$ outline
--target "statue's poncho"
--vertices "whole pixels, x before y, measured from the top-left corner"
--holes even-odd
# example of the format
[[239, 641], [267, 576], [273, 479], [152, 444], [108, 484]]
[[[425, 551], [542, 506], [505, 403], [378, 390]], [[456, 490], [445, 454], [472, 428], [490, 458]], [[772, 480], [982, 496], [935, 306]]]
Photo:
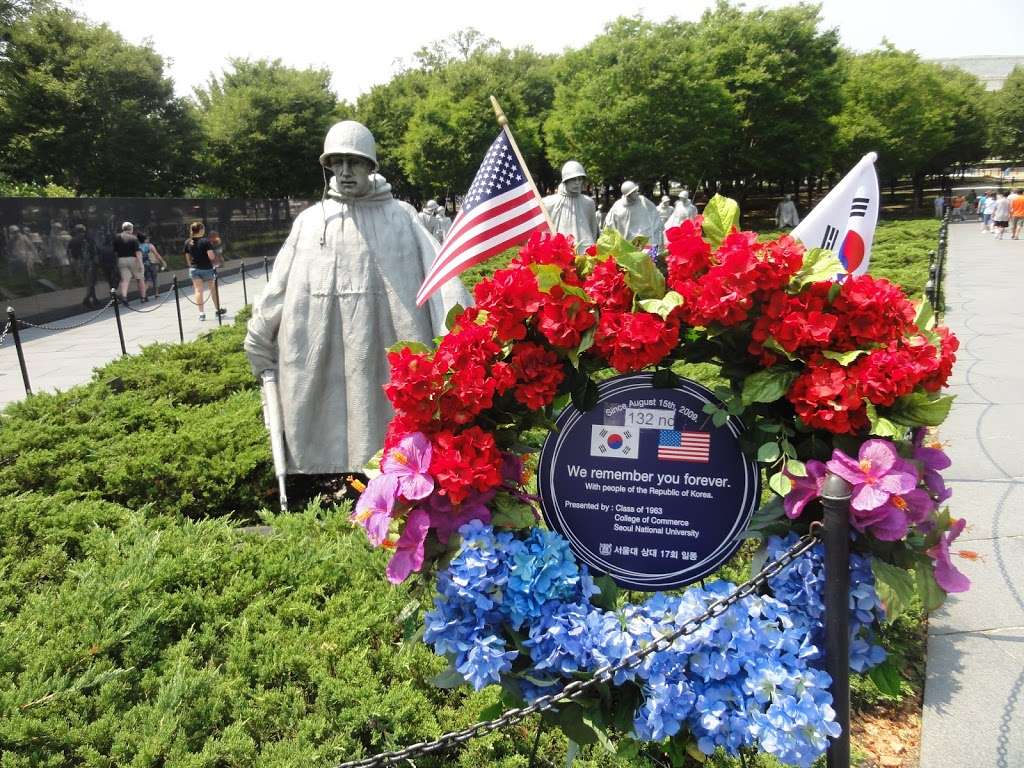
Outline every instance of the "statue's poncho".
[[400, 339], [430, 343], [445, 332], [444, 320], [448, 309], [458, 303], [469, 306], [469, 297], [458, 278], [449, 281], [421, 308], [416, 307], [415, 296], [436, 253], [437, 243], [421, 225], [412, 206], [393, 199], [390, 186], [379, 177], [368, 196], [342, 201], [333, 184], [328, 199], [303, 211], [296, 219], [274, 265], [269, 284], [254, 305], [244, 346], [255, 374], [277, 369], [289, 474], [337, 473], [358, 470], [381, 448], [386, 428], [394, 413], [381, 387], [390, 379], [386, 349]]
[[568, 193], [565, 189], [564, 184], [560, 184], [557, 193], [543, 198], [543, 202], [554, 225], [556, 233], [573, 236], [577, 249], [581, 251], [585, 248], [595, 243], [600, 230], [594, 201], [586, 195]]
[[670, 217], [665, 223], [664, 229], [669, 229], [681, 225], [683, 221], [691, 220], [695, 218], [698, 214], [697, 208], [687, 198], [681, 198], [676, 204]]
[[628, 240], [641, 235], [647, 238], [650, 245], [661, 246], [663, 241], [663, 224], [656, 205], [648, 199], [641, 195], [632, 203], [627, 202], [627, 197], [621, 197], [612, 205], [605, 223], [605, 227], [611, 227], [619, 232]]
[[798, 226], [800, 219], [795, 203], [791, 200], [784, 200], [778, 204], [776, 212], [777, 226], [780, 228], [792, 228]]

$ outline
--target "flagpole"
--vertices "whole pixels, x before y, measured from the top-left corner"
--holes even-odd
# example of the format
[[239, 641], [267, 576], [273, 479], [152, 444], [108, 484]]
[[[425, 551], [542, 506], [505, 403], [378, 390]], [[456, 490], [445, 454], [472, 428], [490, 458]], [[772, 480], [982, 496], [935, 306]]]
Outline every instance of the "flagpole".
[[534, 182], [522, 155], [515, 141], [510, 129], [508, 119], [494, 96], [490, 94], [490, 100], [498, 122], [507, 136], [509, 143], [526, 175], [526, 179], [531, 189], [540, 202], [540, 206], [543, 213], [551, 234], [555, 234], [556, 230], [537, 187]]

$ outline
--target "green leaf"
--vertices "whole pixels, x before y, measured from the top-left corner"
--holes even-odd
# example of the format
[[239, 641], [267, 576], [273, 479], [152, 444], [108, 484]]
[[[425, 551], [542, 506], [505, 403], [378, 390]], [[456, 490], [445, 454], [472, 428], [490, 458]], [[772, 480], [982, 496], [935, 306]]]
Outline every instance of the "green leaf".
[[530, 505], [515, 498], [506, 492], [499, 492], [494, 499], [495, 512], [492, 517], [492, 525], [497, 528], [510, 529], [524, 529], [532, 527], [537, 521], [533, 509]]
[[729, 415], [727, 411], [723, 410], [717, 410], [712, 417], [712, 423], [716, 428], [721, 427], [728, 421]]
[[596, 735], [598, 743], [608, 752], [614, 755], [616, 752], [616, 746], [609, 735], [600, 712], [594, 709], [584, 709], [582, 717], [584, 723], [592, 729]]
[[875, 577], [876, 587], [879, 597], [886, 606], [886, 616], [887, 622], [891, 622], [909, 608], [914, 594], [914, 576], [904, 568], [888, 563], [875, 556], [871, 561], [872, 570]]
[[595, 407], [599, 399], [599, 395], [597, 386], [589, 377], [583, 376], [581, 381], [573, 388], [571, 393], [573, 405], [579, 410], [583, 412], [587, 412]]
[[876, 406], [865, 399], [866, 410], [871, 428], [870, 433], [875, 436], [901, 439], [906, 436], [906, 427], [898, 425], [889, 419], [878, 415]]
[[782, 456], [778, 443], [774, 442], [769, 442], [761, 445], [758, 450], [757, 455], [757, 461], [766, 464], [774, 464]]
[[454, 663], [450, 663], [448, 667], [442, 672], [432, 678], [430, 683], [439, 688], [446, 689], [450, 689], [458, 687], [466, 683], [465, 679], [455, 668]]
[[743, 383], [742, 396], [742, 401], [745, 406], [760, 402], [771, 403], [783, 397], [797, 377], [799, 372], [784, 366], [776, 366], [757, 372], [747, 377]]
[[582, 707], [575, 702], [564, 707], [559, 714], [558, 725], [568, 738], [580, 745], [594, 744], [598, 739], [597, 733], [584, 720], [584, 712]]
[[833, 280], [838, 275], [846, 271], [837, 257], [832, 251], [820, 248], [813, 248], [805, 252], [802, 268], [789, 280], [791, 289], [798, 291], [810, 283]]
[[716, 193], [708, 202], [703, 212], [702, 235], [710, 244], [713, 249], [717, 249], [728, 234], [739, 225], [740, 217], [740, 209], [738, 203], [734, 200]]
[[772, 336], [768, 336], [762, 345], [766, 349], [782, 356], [791, 361], [799, 359], [788, 351], [783, 348]]
[[464, 307], [460, 304], [455, 304], [448, 312], [445, 319], [445, 325], [448, 330], [452, 330], [458, 317], [459, 317], [464, 310]]
[[428, 354], [432, 351], [426, 344], [416, 341], [398, 341], [387, 349], [388, 352], [399, 352], [405, 349], [410, 349], [413, 353], [420, 354]]
[[894, 404], [890, 410], [891, 419], [897, 423], [912, 427], [923, 426], [938, 426], [947, 418], [955, 396], [950, 395], [942, 396], [913, 391], [911, 394], [899, 398]]
[[605, 574], [600, 576], [595, 577], [593, 581], [600, 591], [600, 593], [591, 597], [591, 602], [596, 606], [605, 610], [610, 611], [615, 609], [619, 593], [619, 587], [609, 575]]
[[860, 356], [868, 353], [868, 350], [858, 349], [845, 352], [838, 352], [830, 350], [823, 351], [822, 355], [827, 358], [837, 362], [842, 366], [846, 367]]
[[545, 292], [550, 292], [551, 288], [562, 283], [562, 271], [561, 267], [551, 264], [530, 264], [529, 269], [535, 274], [540, 291]]
[[915, 566], [915, 571], [918, 593], [926, 611], [931, 612], [939, 608], [945, 602], [946, 594], [936, 582], [931, 561], [919, 560]]
[[807, 471], [805, 463], [798, 460], [791, 459], [786, 461], [786, 472], [790, 475], [796, 477], [807, 477]]
[[770, 476], [768, 483], [770, 489], [782, 497], [786, 496], [792, 488], [792, 480], [784, 474], [780, 472]]
[[661, 389], [670, 389], [678, 387], [681, 384], [680, 377], [668, 368], [660, 368], [653, 373], [652, 380], [652, 386]]
[[922, 331], [930, 331], [934, 328], [936, 321], [933, 307], [927, 298], [922, 298], [917, 310], [914, 322], [917, 327]]
[[896, 666], [889, 660], [888, 660], [868, 671], [868, 677], [883, 694], [890, 696], [898, 696], [901, 691], [901, 686], [902, 678]]
[[670, 290], [660, 299], [644, 299], [639, 302], [641, 308], [650, 313], [659, 315], [663, 320], [667, 319], [670, 313], [676, 308], [683, 304], [683, 297], [675, 291]]

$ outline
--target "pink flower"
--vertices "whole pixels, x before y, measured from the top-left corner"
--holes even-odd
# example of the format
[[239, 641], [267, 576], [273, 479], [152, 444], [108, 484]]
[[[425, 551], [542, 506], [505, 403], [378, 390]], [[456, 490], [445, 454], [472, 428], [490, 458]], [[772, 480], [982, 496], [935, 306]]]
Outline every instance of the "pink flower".
[[893, 494], [905, 494], [917, 487], [917, 472], [915, 467], [899, 457], [893, 444], [884, 439], [872, 439], [864, 442], [860, 447], [857, 460], [837, 449], [833, 451], [832, 459], [826, 465], [829, 470], [853, 485], [852, 508], [858, 511], [872, 511], [887, 503]]
[[799, 517], [808, 503], [820, 497], [822, 488], [827, 472], [826, 466], [823, 462], [809, 459], [806, 463], [807, 476], [799, 477], [786, 472], [792, 483], [792, 488], [783, 501], [786, 515], [791, 519], [795, 519]]
[[484, 493], [474, 493], [457, 506], [453, 506], [447, 496], [434, 495], [427, 502], [431, 527], [434, 528], [438, 539], [441, 544], [447, 546], [450, 538], [461, 526], [473, 520], [479, 520], [484, 523], [490, 523], [492, 514], [486, 505], [494, 498], [496, 492], [492, 490]]
[[351, 519], [363, 527], [371, 544], [378, 547], [382, 545], [386, 539], [393, 512], [395, 502], [399, 494], [399, 480], [395, 475], [382, 475], [372, 478], [359, 498]]
[[428, 513], [420, 509], [414, 509], [407, 518], [404, 529], [396, 545], [396, 550], [386, 568], [386, 574], [389, 581], [394, 584], [402, 583], [413, 572], [417, 572], [421, 569], [424, 559], [424, 544], [430, 525], [430, 521]]
[[927, 554], [934, 559], [934, 575], [937, 583], [947, 593], [966, 592], [970, 587], [971, 581], [952, 564], [950, 553], [950, 545], [962, 532], [966, 524], [966, 520], [962, 518], [954, 521], [947, 532], [940, 535], [940, 539], [936, 545], [927, 550]]
[[430, 440], [422, 432], [414, 432], [404, 437], [393, 447], [385, 453], [382, 463], [382, 473], [398, 477], [400, 493], [403, 497], [411, 501], [426, 498], [434, 489], [434, 479], [428, 474], [432, 458], [432, 450]]
[[884, 541], [898, 541], [906, 536], [911, 525], [918, 525], [926, 521], [936, 505], [927, 491], [916, 488], [904, 494], [894, 494], [882, 505], [872, 510], [867, 511], [851, 509], [851, 524], [859, 531], [869, 530], [878, 539]]

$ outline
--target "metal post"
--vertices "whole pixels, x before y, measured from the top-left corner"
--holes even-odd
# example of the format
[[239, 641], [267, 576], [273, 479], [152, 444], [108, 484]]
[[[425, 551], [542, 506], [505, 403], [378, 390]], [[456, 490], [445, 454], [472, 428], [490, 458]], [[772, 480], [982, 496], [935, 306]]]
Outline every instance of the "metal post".
[[243, 259], [240, 265], [240, 269], [243, 291], [243, 306], [248, 306], [247, 292], [246, 281], [245, 264]]
[[268, 257], [265, 255], [263, 258], [264, 267], [266, 280], [269, 281], [269, 264]]
[[827, 768], [850, 768], [849, 720], [850, 715], [849, 656], [849, 505], [852, 488], [844, 479], [829, 472], [822, 488], [822, 504], [824, 509], [825, 583], [825, 637], [826, 669], [832, 679], [831, 689], [836, 720], [843, 730], [840, 736], [829, 742]]
[[220, 306], [219, 287], [219, 275], [216, 270], [214, 273], [213, 293], [215, 308], [215, 313], [217, 317], [218, 327], [222, 326], [222, 314]]
[[18, 329], [18, 323], [14, 308], [9, 306], [7, 310], [8, 318], [10, 325], [10, 332], [13, 336], [22, 376], [26, 395], [31, 395], [32, 393], [22, 346]]
[[184, 343], [184, 338], [180, 304], [180, 297], [177, 276], [174, 274], [172, 282], [172, 287], [174, 294], [180, 342]]
[[122, 355], [127, 355], [126, 348], [119, 308], [119, 300], [115, 289], [111, 289], [110, 294], [113, 301], [114, 310], [119, 339]]

